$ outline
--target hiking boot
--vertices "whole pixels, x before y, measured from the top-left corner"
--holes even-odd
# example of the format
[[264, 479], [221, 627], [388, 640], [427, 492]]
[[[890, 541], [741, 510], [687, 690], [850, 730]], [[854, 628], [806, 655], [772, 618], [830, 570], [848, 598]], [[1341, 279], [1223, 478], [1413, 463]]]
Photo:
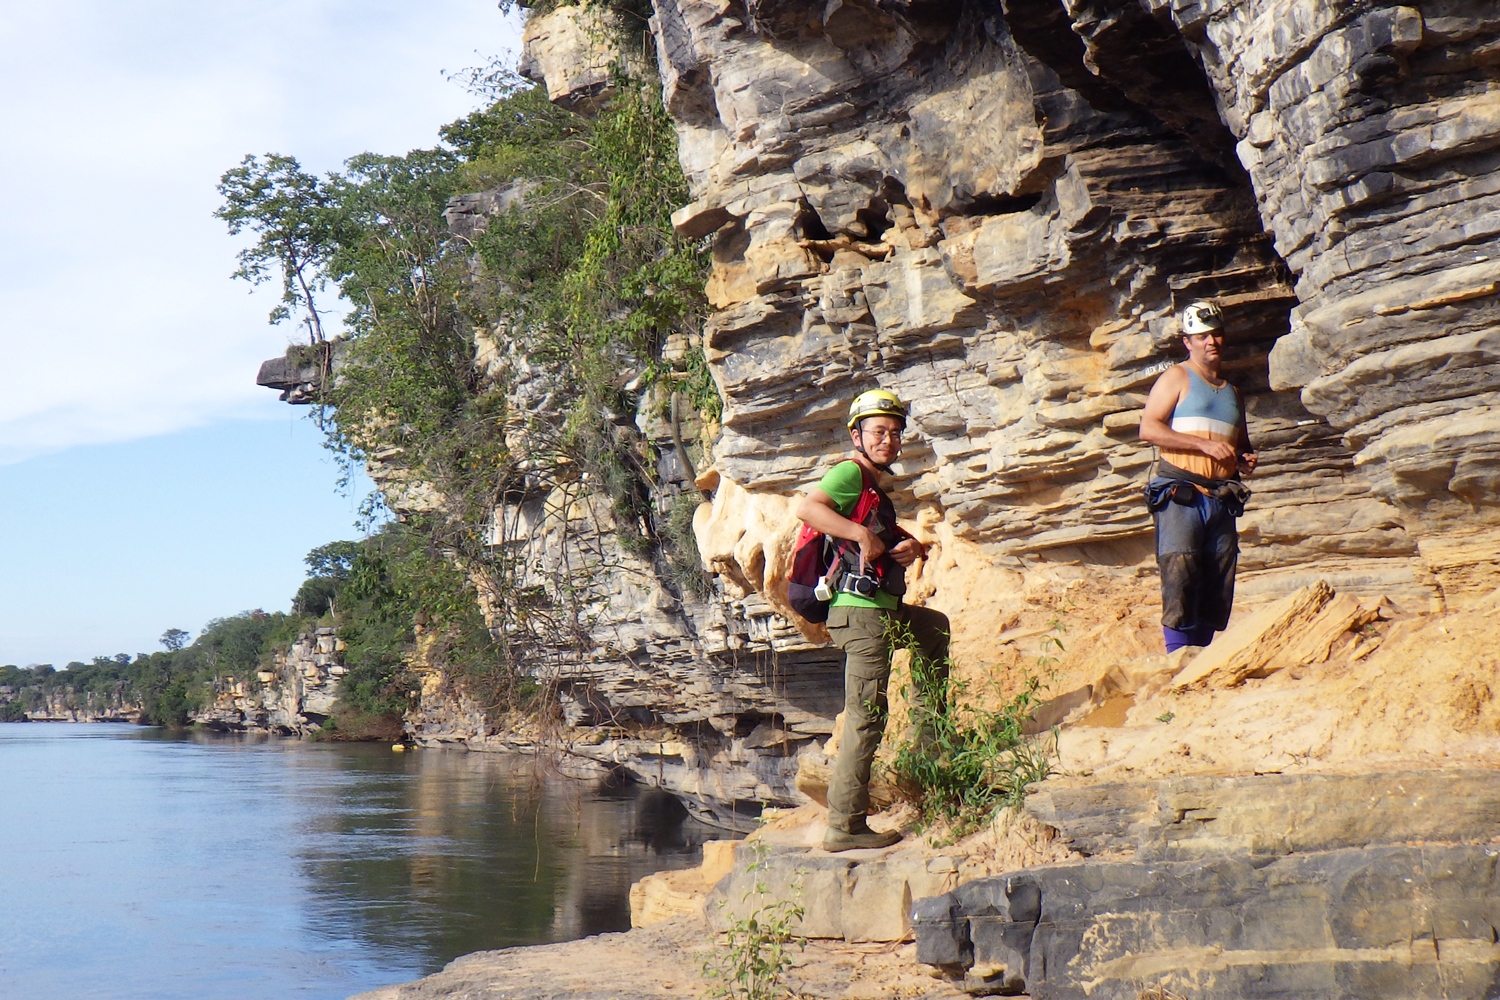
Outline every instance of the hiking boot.
[[829, 827], [822, 844], [824, 850], [830, 852], [839, 852], [857, 849], [876, 849], [885, 848], [895, 844], [901, 840], [903, 836], [899, 831], [876, 832], [866, 827], [860, 831], [851, 833]]

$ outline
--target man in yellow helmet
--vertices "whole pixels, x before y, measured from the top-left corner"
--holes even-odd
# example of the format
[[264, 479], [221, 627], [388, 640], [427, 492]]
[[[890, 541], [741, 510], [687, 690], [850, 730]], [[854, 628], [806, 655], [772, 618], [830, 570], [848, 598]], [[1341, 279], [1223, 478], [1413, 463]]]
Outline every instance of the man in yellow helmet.
[[[914, 637], [933, 676], [946, 676], [949, 624], [946, 616], [934, 610], [902, 604], [905, 568], [925, 554], [925, 546], [896, 525], [894, 506], [878, 483], [899, 455], [908, 412], [897, 396], [881, 388], [860, 393], [852, 402], [847, 423], [854, 455], [834, 466], [799, 502], [795, 514], [813, 529], [843, 542], [827, 624], [832, 639], [846, 654], [844, 726], [828, 794], [829, 826], [822, 846], [829, 851], [887, 847], [902, 839], [898, 831], [872, 831], [866, 822], [869, 809], [868, 785], [874, 756], [885, 729], [891, 656], [890, 628], [906, 627]], [[921, 684], [915, 684], [917, 709], [921, 710]], [[851, 519], [857, 508], [866, 512], [858, 522]]]

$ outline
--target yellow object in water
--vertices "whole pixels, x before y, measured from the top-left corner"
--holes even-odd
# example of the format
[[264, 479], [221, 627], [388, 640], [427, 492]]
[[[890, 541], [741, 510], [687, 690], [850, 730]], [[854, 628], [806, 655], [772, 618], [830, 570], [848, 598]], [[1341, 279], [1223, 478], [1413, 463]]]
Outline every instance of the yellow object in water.
[[404, 752], [406, 749], [405, 745], [400, 743], [396, 743], [398, 744], [393, 744], [391, 748], [393, 752]]

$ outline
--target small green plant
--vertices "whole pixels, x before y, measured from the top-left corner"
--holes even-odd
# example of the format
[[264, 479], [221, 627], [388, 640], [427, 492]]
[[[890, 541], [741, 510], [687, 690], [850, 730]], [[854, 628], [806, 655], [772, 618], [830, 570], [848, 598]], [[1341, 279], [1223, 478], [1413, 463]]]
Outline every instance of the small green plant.
[[911, 654], [911, 683], [904, 692], [912, 713], [911, 736], [898, 745], [889, 769], [896, 785], [918, 809], [924, 822], [949, 820], [955, 838], [977, 829], [1000, 808], [1021, 806], [1027, 785], [1050, 776], [1056, 752], [1055, 734], [1030, 736], [1024, 730], [1040, 703], [1041, 679], [1027, 675], [1017, 692], [994, 709], [981, 708], [968, 697], [968, 683], [950, 680], [950, 663], [931, 663], [924, 657], [908, 626], [893, 622], [886, 634], [894, 649], [906, 648]]
[[1055, 675], [1057, 665], [1060, 661], [1060, 654], [1067, 650], [1060, 638], [1070, 630], [1066, 618], [1069, 611], [1073, 610], [1074, 605], [1070, 601], [1058, 608], [1055, 616], [1049, 623], [1049, 631], [1040, 642], [1036, 662], [1038, 673], [1051, 677]]
[[1156, 717], [1156, 721], [1163, 723], [1170, 723], [1175, 717], [1175, 713], [1168, 711]]
[[768, 867], [768, 848], [764, 841], [752, 841], [755, 859], [746, 869], [754, 878], [753, 888], [744, 894], [741, 901], [758, 903], [744, 916], [731, 921], [718, 950], [703, 965], [704, 976], [716, 983], [708, 995], [736, 1000], [778, 1000], [792, 995], [783, 978], [793, 964], [792, 949], [804, 950], [807, 939], [796, 932], [806, 911], [800, 903], [800, 871], [791, 886], [791, 898], [773, 899], [762, 874]]

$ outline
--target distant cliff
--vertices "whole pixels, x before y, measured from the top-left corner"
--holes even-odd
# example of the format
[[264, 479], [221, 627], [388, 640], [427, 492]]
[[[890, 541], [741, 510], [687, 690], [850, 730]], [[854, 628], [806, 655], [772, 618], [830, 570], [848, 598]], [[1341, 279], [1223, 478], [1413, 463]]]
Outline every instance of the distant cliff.
[[322, 731], [323, 724], [333, 716], [339, 678], [346, 672], [340, 654], [344, 646], [332, 627], [322, 626], [299, 635], [284, 652], [275, 652], [272, 664], [256, 673], [251, 680], [223, 679], [216, 682], [211, 702], [191, 715], [193, 723], [218, 731], [275, 733], [283, 735], [306, 735]]

